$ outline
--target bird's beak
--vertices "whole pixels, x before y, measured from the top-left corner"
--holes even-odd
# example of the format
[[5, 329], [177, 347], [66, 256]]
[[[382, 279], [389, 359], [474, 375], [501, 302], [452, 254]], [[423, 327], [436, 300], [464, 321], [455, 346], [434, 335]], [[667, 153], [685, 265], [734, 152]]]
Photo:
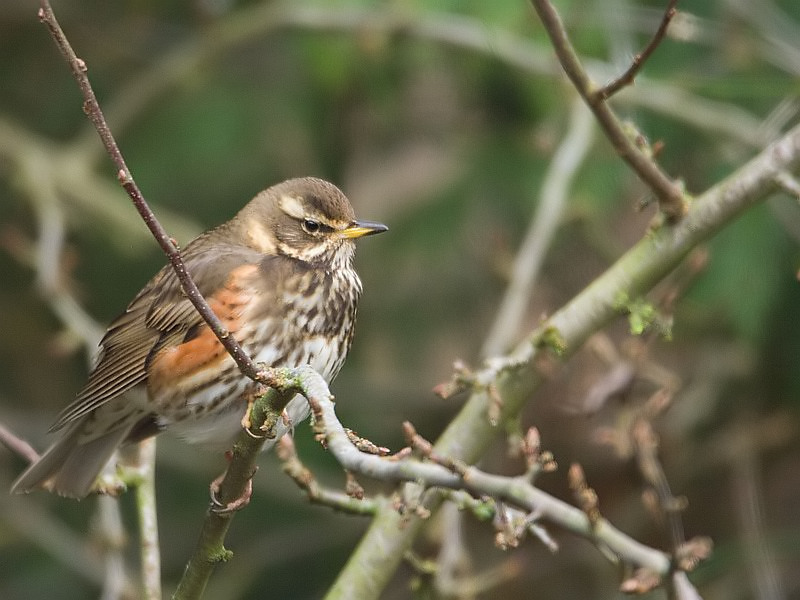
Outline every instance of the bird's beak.
[[365, 221], [354, 221], [346, 228], [340, 231], [341, 236], [350, 239], [358, 238], [379, 233], [389, 230], [387, 226], [381, 223]]

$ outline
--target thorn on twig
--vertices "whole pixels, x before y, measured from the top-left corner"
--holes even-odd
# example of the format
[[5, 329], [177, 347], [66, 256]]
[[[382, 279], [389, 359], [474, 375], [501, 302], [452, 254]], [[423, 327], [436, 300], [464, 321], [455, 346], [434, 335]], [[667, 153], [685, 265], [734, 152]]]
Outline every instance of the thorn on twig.
[[800, 200], [800, 182], [792, 175], [786, 171], [780, 171], [775, 176], [775, 181], [780, 188], [791, 195]]
[[528, 530], [552, 553], [558, 552], [559, 546], [557, 542], [553, 539], [545, 528], [537, 523], [531, 522], [528, 526]]

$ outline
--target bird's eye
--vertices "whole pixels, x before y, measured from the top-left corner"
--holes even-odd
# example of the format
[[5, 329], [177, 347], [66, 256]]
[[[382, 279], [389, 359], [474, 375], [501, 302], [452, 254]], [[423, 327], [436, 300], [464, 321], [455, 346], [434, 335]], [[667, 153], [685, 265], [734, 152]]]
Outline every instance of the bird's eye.
[[320, 228], [320, 222], [310, 219], [304, 219], [302, 222], [302, 228], [306, 233], [313, 234], [319, 232]]

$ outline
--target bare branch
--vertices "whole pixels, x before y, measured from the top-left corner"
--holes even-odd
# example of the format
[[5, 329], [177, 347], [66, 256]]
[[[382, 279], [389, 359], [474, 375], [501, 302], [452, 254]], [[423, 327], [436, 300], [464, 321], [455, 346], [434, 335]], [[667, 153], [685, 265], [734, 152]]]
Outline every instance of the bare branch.
[[276, 449], [284, 470], [300, 488], [304, 491], [310, 502], [330, 507], [345, 513], [369, 516], [374, 515], [378, 507], [378, 502], [368, 498], [355, 498], [343, 492], [327, 488], [319, 484], [313, 474], [302, 462], [296, 451], [293, 439], [290, 435], [285, 435], [278, 441]]
[[686, 213], [686, 203], [682, 189], [664, 173], [652, 157], [643, 152], [627, 133], [624, 125], [604, 100], [596, 96], [597, 86], [591, 79], [582, 64], [569, 38], [559, 15], [549, 0], [532, 0], [533, 5], [541, 20], [550, 38], [559, 61], [578, 92], [591, 109], [605, 133], [619, 155], [651, 190], [658, 200], [661, 211], [673, 223]]
[[632, 84], [636, 76], [643, 66], [646, 61], [656, 49], [663, 39], [672, 20], [677, 12], [675, 8], [678, 0], [669, 0], [668, 5], [661, 22], [656, 32], [648, 44], [642, 52], [635, 55], [629, 68], [621, 75], [616, 79], [595, 92], [595, 97], [599, 100], [606, 100], [612, 96], [624, 87]]
[[111, 159], [118, 170], [117, 176], [120, 183], [127, 193], [148, 228], [169, 260], [187, 297], [226, 350], [234, 360], [242, 373], [253, 380], [258, 380], [258, 370], [251, 359], [226, 329], [208, 305], [186, 269], [176, 244], [164, 229], [148, 205], [129, 170], [116, 141], [107, 124], [87, 75], [87, 66], [84, 60], [78, 58], [57, 20], [48, 0], [40, 0], [41, 6], [38, 17], [48, 28], [57, 46], [67, 62], [84, 98], [84, 110], [97, 131]]

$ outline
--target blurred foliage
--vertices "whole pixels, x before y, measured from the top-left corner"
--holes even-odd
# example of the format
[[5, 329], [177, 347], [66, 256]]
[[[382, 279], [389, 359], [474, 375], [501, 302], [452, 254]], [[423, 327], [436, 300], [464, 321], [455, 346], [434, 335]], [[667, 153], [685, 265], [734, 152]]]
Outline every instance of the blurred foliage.
[[[455, 358], [474, 364], [507, 282], [511, 262], [535, 207], [542, 179], [565, 128], [572, 92], [552, 61], [550, 48], [530, 6], [522, 0], [473, 1], [422, 0], [267, 3], [228, 0], [83, 2], [54, 2], [62, 25], [83, 59], [137, 181], [157, 210], [180, 215], [193, 233], [227, 219], [259, 189], [291, 176], [318, 175], [341, 185], [362, 217], [388, 222], [390, 234], [362, 242], [357, 260], [365, 288], [354, 349], [334, 388], [342, 422], [377, 442], [397, 449], [403, 445], [399, 423], [408, 418], [426, 436], [434, 439], [458, 408], [459, 399], [439, 400], [429, 390], [449, 378]], [[756, 597], [757, 565], [749, 552], [740, 462], [753, 461], [761, 527], [786, 597], [800, 597], [800, 553], [798, 407], [800, 395], [800, 289], [800, 209], [796, 198], [780, 194], [735, 222], [705, 248], [709, 258], [677, 302], [672, 340], [642, 338], [647, 358], [683, 381], [671, 409], [657, 421], [665, 470], [675, 493], [687, 496], [686, 535], [712, 535], [718, 551], [692, 576], [706, 599]], [[747, 118], [760, 122], [765, 136], [798, 121], [800, 6], [796, 1], [681, 0], [681, 16], [636, 83], [614, 106], [652, 141], [663, 141], [660, 163], [696, 193], [714, 184], [759, 150]], [[0, 419], [41, 449], [48, 424], [81, 386], [86, 370], [85, 355], [74, 335], [66, 333], [37, 284], [30, 258], [42, 207], [19, 173], [14, 138], [0, 151]], [[270, 455], [263, 460], [252, 505], [237, 517], [228, 542], [236, 557], [214, 576], [208, 598], [321, 597], [368, 522], [307, 504]], [[537, 425], [559, 463], [582, 462], [607, 518], [643, 542], [668, 549], [667, 532], [649, 517], [639, 499], [643, 487], [629, 453], [598, 443], [599, 431], [618, 431], [653, 389], [642, 383], [592, 416], [575, 410], [608, 367], [589, 350], [581, 353], [533, 398], [522, 422]], [[572, 189], [566, 216], [547, 259], [520, 335], [575, 294], [645, 232], [654, 212], [645, 189], [599, 135]], [[114, 186], [114, 174], [82, 113], [75, 83], [36, 16], [35, 2], [7, 0], [0, 5], [0, 124], [11, 123], [48, 151], [78, 153], [80, 135], [89, 141], [92, 175]], [[121, 192], [77, 202], [62, 190], [58, 197], [68, 223], [62, 283], [99, 323], [114, 317], [163, 261]], [[0, 598], [98, 597], [100, 587], [67, 562], [70, 531], [82, 554], [91, 550], [95, 499], [79, 503], [37, 494], [4, 499], [0, 530]], [[599, 553], [581, 541], [558, 535], [563, 550], [554, 557], [534, 540], [507, 554], [493, 548], [489, 527], [467, 520], [467, 541], [477, 571], [515, 559], [522, 572], [481, 597], [528, 598], [617, 597], [618, 575]], [[163, 436], [157, 479], [165, 590], [172, 590], [191, 551], [206, 504], [207, 484], [225, 464]], [[581, 55], [621, 72], [659, 23], [664, 1], [555, 2]], [[490, 40], [509, 34], [552, 67], [529, 72], [505, 61], [498, 42], [475, 50], [444, 39], [445, 25], [466, 23]], [[340, 487], [344, 476], [302, 426], [296, 434], [299, 451], [323, 481]], [[691, 121], [694, 99], [713, 99], [752, 143]], [[693, 94], [676, 116], [635, 99], [651, 82]], [[89, 207], [118, 202], [129, 226], [122, 231]], [[132, 498], [121, 503], [130, 535], [124, 555], [137, 565]], [[5, 451], [0, 454], [0, 485], [8, 484], [24, 465]], [[488, 470], [516, 472], [500, 444], [483, 462]], [[563, 469], [540, 480], [542, 487], [568, 500]], [[410, 598], [409, 568], [398, 575], [385, 598]], [[623, 354], [631, 340], [622, 318], [607, 333]], [[323, 24], [303, 25], [285, 16], [314, 8]], [[195, 57], [170, 76], [160, 69], [177, 56]], [[434, 526], [418, 551], [434, 558], [437, 540]], [[392, 33], [372, 26], [382, 18], [408, 21]], [[115, 127], [115, 119], [147, 92], [153, 94]], [[359, 11], [372, 11], [380, 19], [356, 23]], [[428, 24], [432, 33], [421, 35], [413, 24]]]

